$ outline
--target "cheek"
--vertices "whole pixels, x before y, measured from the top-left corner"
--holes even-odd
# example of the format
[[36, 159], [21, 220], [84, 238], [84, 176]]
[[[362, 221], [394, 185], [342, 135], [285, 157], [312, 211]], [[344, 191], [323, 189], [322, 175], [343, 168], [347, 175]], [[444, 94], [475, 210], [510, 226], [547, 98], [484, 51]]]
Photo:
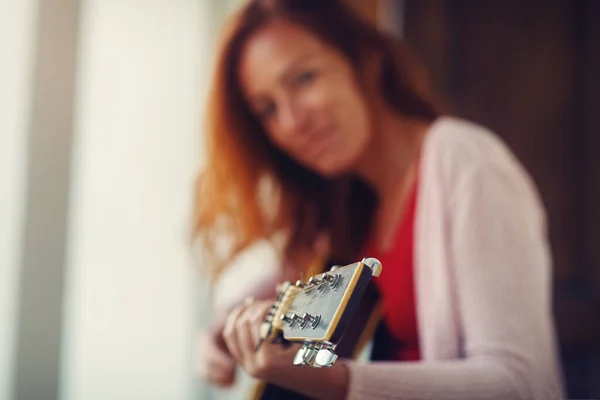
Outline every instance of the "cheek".
[[288, 134], [283, 133], [280, 129], [278, 129], [275, 123], [266, 123], [263, 127], [268, 139], [278, 148], [285, 151], [291, 151], [294, 146], [293, 142], [292, 137]]
[[370, 139], [371, 131], [371, 125], [368, 107], [362, 97], [358, 93], [353, 93], [343, 99], [344, 103], [343, 107], [339, 107], [343, 114], [339, 118], [344, 134], [344, 139], [349, 147], [356, 151], [365, 146]]

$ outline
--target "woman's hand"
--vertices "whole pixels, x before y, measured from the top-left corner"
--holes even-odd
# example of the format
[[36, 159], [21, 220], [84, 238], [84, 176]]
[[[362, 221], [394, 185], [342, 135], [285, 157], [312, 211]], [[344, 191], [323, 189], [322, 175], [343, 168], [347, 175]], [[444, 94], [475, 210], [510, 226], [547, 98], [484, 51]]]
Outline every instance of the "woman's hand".
[[223, 323], [217, 323], [200, 333], [197, 341], [196, 350], [196, 368], [200, 376], [201, 376], [213, 385], [224, 388], [232, 386], [235, 381], [236, 361], [229, 352], [223, 338]]
[[299, 367], [293, 364], [294, 355], [301, 346], [297, 343], [286, 348], [281, 345], [264, 342], [259, 350], [255, 353], [255, 348], [259, 340], [259, 328], [273, 302], [272, 300], [242, 305], [232, 310], [226, 321], [223, 336], [230, 353], [249, 375], [253, 377], [305, 395], [311, 398], [333, 400], [345, 398], [349, 378], [347, 368], [340, 359], [332, 368], [311, 368], [307, 366]]
[[255, 353], [255, 348], [259, 340], [259, 328], [274, 300], [243, 304], [233, 309], [226, 320], [223, 335], [228, 349], [233, 357], [249, 375], [257, 379], [271, 381], [274, 376], [279, 376], [287, 371], [291, 374], [298, 369], [293, 364], [293, 358], [300, 345], [294, 345], [286, 348], [281, 345], [264, 342], [259, 351]]

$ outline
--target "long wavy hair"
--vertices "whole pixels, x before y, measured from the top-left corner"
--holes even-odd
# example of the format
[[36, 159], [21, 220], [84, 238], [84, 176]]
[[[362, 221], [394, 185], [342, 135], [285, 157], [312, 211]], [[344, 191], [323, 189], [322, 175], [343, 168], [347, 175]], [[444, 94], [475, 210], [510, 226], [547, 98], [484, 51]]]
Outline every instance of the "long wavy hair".
[[326, 179], [300, 165], [271, 142], [261, 124], [251, 111], [241, 91], [238, 69], [243, 48], [250, 35], [273, 20], [285, 20], [309, 31], [325, 43], [341, 51], [360, 78], [370, 57], [377, 53], [380, 59], [378, 75], [380, 90], [386, 101], [399, 113], [413, 118], [430, 121], [437, 117], [437, 111], [428, 94], [425, 76], [403, 41], [381, 31], [342, 0], [251, 0], [228, 21], [220, 47], [209, 97], [205, 132], [207, 159], [196, 185], [194, 237], [201, 240], [210, 276], [216, 277], [236, 254], [259, 239], [275, 240], [280, 237], [284, 260], [293, 259], [296, 254], [310, 252], [317, 235], [326, 234], [330, 238], [329, 257], [342, 262], [351, 262], [356, 258], [367, 239], [377, 204], [375, 193], [366, 183], [355, 177], [348, 176]]

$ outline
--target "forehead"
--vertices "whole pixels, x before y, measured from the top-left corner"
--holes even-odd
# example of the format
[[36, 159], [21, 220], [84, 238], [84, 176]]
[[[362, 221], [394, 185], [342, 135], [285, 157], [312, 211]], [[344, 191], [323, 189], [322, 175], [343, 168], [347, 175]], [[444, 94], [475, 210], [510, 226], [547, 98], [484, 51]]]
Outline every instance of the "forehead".
[[315, 35], [308, 31], [294, 24], [279, 20], [270, 23], [256, 31], [247, 41], [242, 51], [239, 68], [240, 78], [245, 89], [259, 88], [279, 77], [283, 72], [293, 64], [308, 58], [325, 57], [336, 52], [328, 46]]

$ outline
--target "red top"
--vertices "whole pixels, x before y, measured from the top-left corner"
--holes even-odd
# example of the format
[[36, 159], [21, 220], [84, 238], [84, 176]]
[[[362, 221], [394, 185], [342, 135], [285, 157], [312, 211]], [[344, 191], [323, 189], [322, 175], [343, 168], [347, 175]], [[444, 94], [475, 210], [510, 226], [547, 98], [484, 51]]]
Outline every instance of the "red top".
[[371, 245], [367, 247], [366, 256], [378, 258], [381, 262], [383, 267], [380, 277], [373, 279], [382, 297], [382, 317], [395, 343], [390, 350], [390, 358], [401, 361], [415, 361], [420, 359], [414, 288], [413, 269], [414, 263], [413, 259], [414, 225], [417, 192], [415, 183], [412, 189], [403, 218], [399, 225], [394, 237], [394, 246], [385, 252], [378, 251]]

